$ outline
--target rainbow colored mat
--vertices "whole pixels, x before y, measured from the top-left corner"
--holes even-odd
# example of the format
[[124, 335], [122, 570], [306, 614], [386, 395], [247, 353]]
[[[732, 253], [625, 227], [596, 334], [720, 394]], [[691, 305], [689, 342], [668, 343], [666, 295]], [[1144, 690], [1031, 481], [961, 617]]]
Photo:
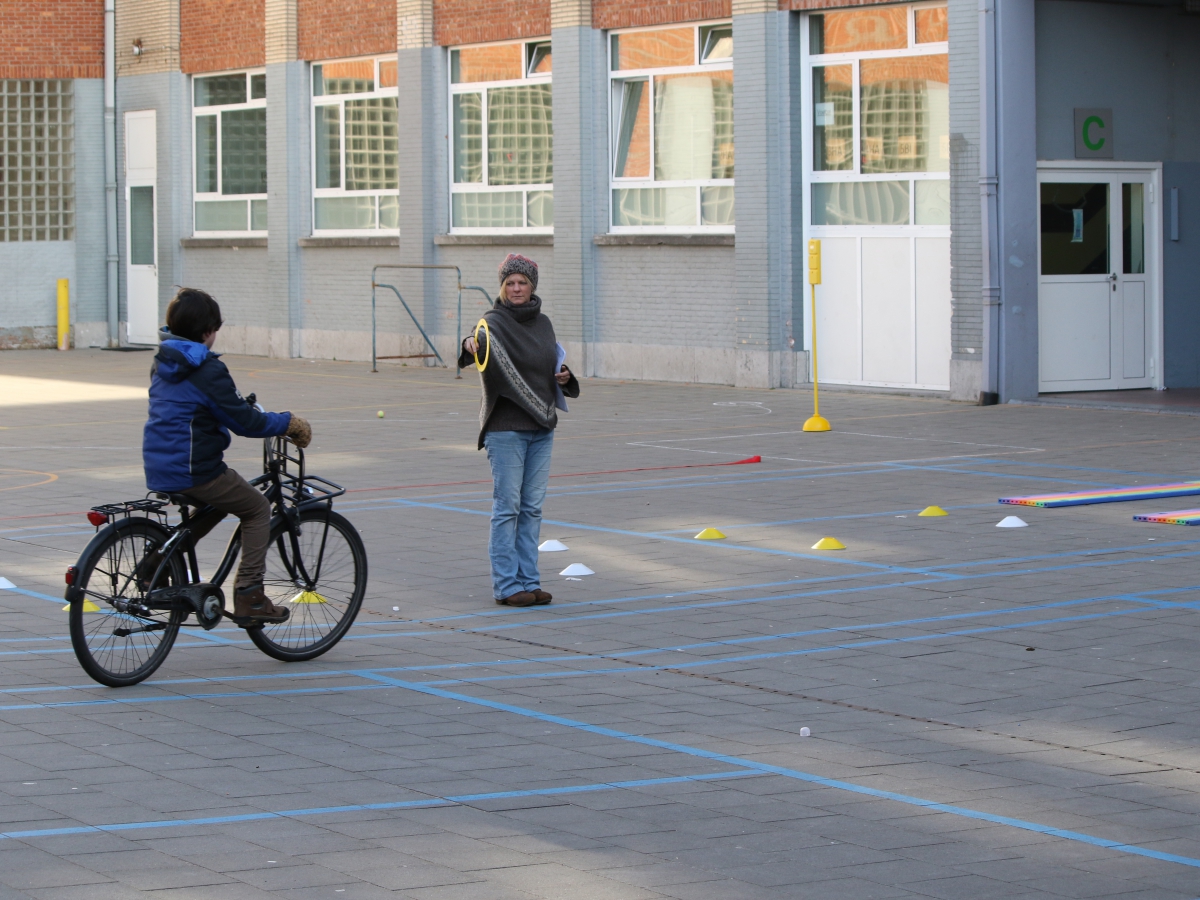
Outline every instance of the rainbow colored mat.
[[1188, 525], [1200, 525], [1200, 509], [1144, 514], [1133, 516], [1134, 521], [1138, 521], [1165, 524]]
[[[1022, 497], [1000, 498], [999, 503], [1004, 504], [1047, 508], [1051, 508], [1146, 499], [1156, 499], [1200, 494], [1200, 482], [1186, 482], [1177, 484], [1141, 486], [1103, 490], [1051, 494]], [[1162, 515], [1187, 515], [1187, 513], [1166, 513]]]

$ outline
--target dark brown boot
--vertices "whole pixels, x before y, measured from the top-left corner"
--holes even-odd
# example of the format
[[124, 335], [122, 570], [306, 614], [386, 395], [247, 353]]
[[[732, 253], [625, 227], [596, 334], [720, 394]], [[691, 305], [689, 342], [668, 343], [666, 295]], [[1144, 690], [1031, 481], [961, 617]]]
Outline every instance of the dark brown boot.
[[[135, 569], [135, 579], [138, 590], [144, 592], [150, 589], [150, 582], [163, 559], [162, 554], [157, 550], [150, 550], [137, 565]], [[160, 583], [158, 587], [165, 587], [166, 583]]]
[[531, 592], [535, 600], [534, 605], [548, 605], [553, 599], [551, 594], [539, 588], [532, 591]]
[[264, 623], [281, 623], [288, 619], [290, 612], [285, 608], [275, 606], [265, 595], [262, 584], [258, 584], [235, 590], [234, 613], [235, 619], [245, 618]]
[[534, 605], [537, 601], [533, 593], [522, 591], [505, 598], [497, 598], [497, 604], [515, 607], [526, 607]]

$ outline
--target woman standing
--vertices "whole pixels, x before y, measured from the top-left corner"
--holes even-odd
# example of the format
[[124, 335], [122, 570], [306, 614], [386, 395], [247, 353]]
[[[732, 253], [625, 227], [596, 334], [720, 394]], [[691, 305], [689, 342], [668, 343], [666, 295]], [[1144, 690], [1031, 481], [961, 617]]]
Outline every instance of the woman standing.
[[542, 300], [534, 293], [538, 282], [538, 264], [523, 256], [510, 253], [499, 267], [500, 288], [498, 301], [484, 316], [488, 330], [478, 329], [481, 347], [473, 335], [463, 339], [458, 368], [469, 366], [477, 353], [484, 362], [478, 448], [486, 448], [494, 483], [489, 546], [494, 596], [498, 604], [521, 607], [551, 603], [552, 595], [541, 589], [538, 562], [538, 547], [543, 504], [548, 482], [554, 428], [557, 424], [556, 408], [567, 409], [563, 396], [574, 398], [579, 395], [579, 383], [562, 361], [551, 322], [542, 311]]

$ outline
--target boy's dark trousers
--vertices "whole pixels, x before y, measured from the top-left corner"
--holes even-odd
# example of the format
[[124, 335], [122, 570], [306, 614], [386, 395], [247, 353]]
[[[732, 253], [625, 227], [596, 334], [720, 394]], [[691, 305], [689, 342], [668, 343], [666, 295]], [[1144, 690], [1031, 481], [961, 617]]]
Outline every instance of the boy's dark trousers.
[[[227, 469], [224, 473], [208, 483], [194, 487], [183, 493], [199, 503], [210, 505], [224, 513], [233, 514], [241, 520], [241, 558], [235, 582], [236, 589], [262, 584], [270, 534], [271, 506], [262, 492], [252, 486], [233, 469]], [[224, 516], [214, 515], [194, 518], [191, 525], [193, 539], [197, 542], [214, 528]]]

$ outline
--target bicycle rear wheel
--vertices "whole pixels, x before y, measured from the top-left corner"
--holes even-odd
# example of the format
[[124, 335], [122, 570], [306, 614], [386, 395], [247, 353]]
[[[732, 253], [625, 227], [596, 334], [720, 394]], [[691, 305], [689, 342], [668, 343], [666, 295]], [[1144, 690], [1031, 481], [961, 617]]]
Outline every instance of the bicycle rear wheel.
[[289, 619], [282, 623], [267, 623], [247, 629], [248, 636], [264, 653], [283, 661], [300, 661], [314, 658], [324, 653], [341, 639], [354, 621], [365, 595], [367, 576], [366, 552], [359, 534], [351, 523], [338, 513], [319, 508], [304, 510], [299, 514], [300, 534], [294, 536], [282, 520], [273, 528], [264, 581], [264, 591], [273, 604], [290, 609]]
[[[103, 528], [86, 548], [77, 565], [76, 583], [68, 593], [70, 599], [69, 622], [72, 647], [83, 669], [97, 682], [117, 688], [142, 682], [160, 666], [174, 642], [185, 613], [178, 610], [151, 610], [144, 605], [147, 592], [138, 587], [137, 568], [149, 553], [162, 546], [170, 534], [160, 525], [147, 519], [132, 518]], [[185, 571], [181, 558], [173, 556], [154, 588], [185, 584]]]

